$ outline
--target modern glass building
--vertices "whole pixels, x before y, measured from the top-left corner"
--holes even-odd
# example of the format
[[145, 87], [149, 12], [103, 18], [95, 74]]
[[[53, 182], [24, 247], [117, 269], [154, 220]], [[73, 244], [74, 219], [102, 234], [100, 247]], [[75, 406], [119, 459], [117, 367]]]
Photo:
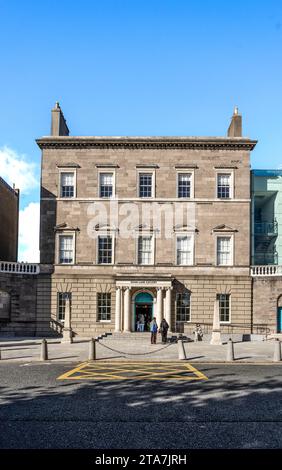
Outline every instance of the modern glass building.
[[251, 186], [252, 190], [252, 256], [251, 265], [282, 265], [282, 169], [280, 170], [254, 170], [251, 172], [252, 176], [252, 182]]

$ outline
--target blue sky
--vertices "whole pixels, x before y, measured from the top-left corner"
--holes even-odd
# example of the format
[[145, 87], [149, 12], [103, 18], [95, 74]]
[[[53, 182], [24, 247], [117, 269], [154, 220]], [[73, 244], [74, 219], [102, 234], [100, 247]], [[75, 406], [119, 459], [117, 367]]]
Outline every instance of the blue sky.
[[[17, 178], [23, 186], [21, 193], [22, 224], [27, 225], [29, 218], [34, 220], [33, 211], [38, 211], [40, 160], [40, 152], [35, 143], [35, 138], [48, 134], [50, 129], [50, 108], [59, 100], [72, 135], [225, 135], [235, 104], [242, 113], [244, 135], [260, 140], [252, 156], [252, 168], [276, 168], [282, 165], [282, 2], [278, 0], [197, 1], [181, 0], [113, 0], [95, 1], [47, 0], [43, 2], [12, 0], [0, 1], [1, 28], [0, 33], [1, 66], [0, 83], [0, 173], [10, 182]], [[32, 249], [26, 232], [21, 238], [21, 256], [31, 256]], [[37, 229], [34, 225], [33, 246], [36, 242]]]

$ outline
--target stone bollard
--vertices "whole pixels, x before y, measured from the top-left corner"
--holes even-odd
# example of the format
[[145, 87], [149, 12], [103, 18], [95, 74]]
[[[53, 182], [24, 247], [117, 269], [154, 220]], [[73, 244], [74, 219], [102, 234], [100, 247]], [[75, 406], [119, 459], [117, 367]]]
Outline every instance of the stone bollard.
[[48, 360], [48, 346], [47, 341], [46, 339], [42, 339], [41, 345], [40, 356], [40, 360], [43, 361]]
[[178, 340], [178, 359], [181, 360], [185, 360], [187, 359], [182, 337], [179, 337]]
[[234, 361], [234, 345], [232, 339], [230, 338], [227, 343], [227, 356], [226, 361], [230, 362], [233, 361]]
[[96, 342], [94, 338], [91, 338], [91, 339], [89, 343], [89, 358], [87, 359], [92, 360], [96, 360]]
[[279, 339], [277, 338], [276, 337], [274, 344], [274, 351], [273, 362], [280, 362], [281, 360], [281, 343]]

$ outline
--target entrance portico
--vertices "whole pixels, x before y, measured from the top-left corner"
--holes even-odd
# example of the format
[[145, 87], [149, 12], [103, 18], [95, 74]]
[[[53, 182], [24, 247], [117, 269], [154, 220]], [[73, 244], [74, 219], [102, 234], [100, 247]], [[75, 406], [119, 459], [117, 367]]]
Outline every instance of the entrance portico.
[[152, 293], [148, 291], [137, 292], [132, 296], [132, 304], [134, 311], [132, 317], [133, 322], [132, 325], [132, 331], [148, 332], [150, 323], [154, 315], [154, 301]]
[[153, 280], [145, 279], [136, 280], [122, 279], [116, 281], [116, 298], [115, 321], [115, 332], [131, 332], [136, 330], [136, 299], [138, 299], [138, 294], [143, 293], [151, 294], [152, 302], [152, 316], [156, 317], [159, 326], [162, 318], [166, 318], [171, 330], [171, 298], [172, 282], [171, 278]]

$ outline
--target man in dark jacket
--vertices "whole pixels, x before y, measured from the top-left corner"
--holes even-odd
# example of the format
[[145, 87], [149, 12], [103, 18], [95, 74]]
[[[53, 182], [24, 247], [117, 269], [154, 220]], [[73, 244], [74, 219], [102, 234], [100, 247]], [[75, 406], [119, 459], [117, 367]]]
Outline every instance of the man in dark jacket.
[[160, 330], [162, 337], [162, 342], [164, 345], [167, 341], [167, 334], [169, 327], [169, 326], [166, 320], [164, 319], [162, 319], [160, 326]]

